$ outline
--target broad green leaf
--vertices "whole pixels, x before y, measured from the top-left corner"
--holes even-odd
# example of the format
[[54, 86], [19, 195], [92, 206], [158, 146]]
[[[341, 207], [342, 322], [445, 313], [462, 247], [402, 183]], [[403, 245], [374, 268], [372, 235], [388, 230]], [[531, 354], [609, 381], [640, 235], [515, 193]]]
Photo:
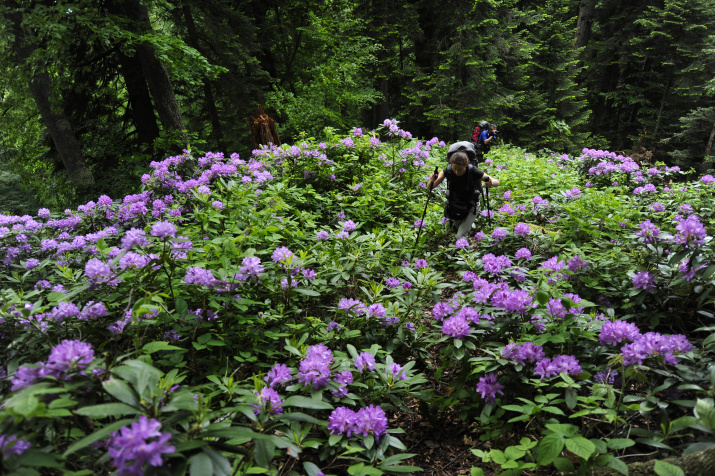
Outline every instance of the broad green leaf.
[[85, 407], [76, 410], [75, 413], [95, 419], [120, 416], [127, 415], [131, 415], [139, 413], [139, 409], [124, 403], [106, 403], [108, 404], [103, 404]]
[[314, 399], [298, 395], [295, 395], [288, 398], [283, 402], [282, 407], [296, 407], [314, 410], [332, 410], [334, 407], [330, 404], [321, 400]]
[[588, 460], [595, 452], [595, 446], [592, 442], [585, 438], [580, 436], [577, 436], [573, 438], [566, 439], [565, 444], [567, 449], [578, 456], [586, 460]]
[[209, 456], [205, 452], [201, 452], [192, 456], [189, 460], [189, 464], [190, 476], [198, 476], [213, 475], [213, 465]]
[[654, 464], [654, 469], [655, 473], [659, 476], [685, 476], [685, 472], [679, 467], [665, 461], [660, 460], [656, 460]]
[[538, 449], [538, 454], [537, 463], [541, 466], [545, 466], [552, 463], [560, 454], [563, 449], [565, 444], [562, 436], [552, 434], [544, 437], [539, 444]]

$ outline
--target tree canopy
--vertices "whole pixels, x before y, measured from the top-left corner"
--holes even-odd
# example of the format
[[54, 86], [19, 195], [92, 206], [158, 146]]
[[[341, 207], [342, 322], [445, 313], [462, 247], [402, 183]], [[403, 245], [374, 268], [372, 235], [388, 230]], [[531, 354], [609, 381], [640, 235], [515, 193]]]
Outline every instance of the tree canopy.
[[326, 127], [343, 130], [358, 124], [374, 129], [385, 117], [396, 117], [417, 136], [461, 140], [468, 138], [475, 123], [486, 119], [497, 124], [506, 142], [537, 149], [575, 152], [587, 147], [643, 152], [643, 156], [675, 165], [708, 169], [715, 133], [713, 90], [713, 0], [678, 1], [542, 0], [537, 2], [472, 0], [425, 1], [315, 0], [226, 0], [36, 1], [2, 0], [0, 28], [0, 158], [47, 206], [75, 203], [98, 192], [127, 193], [151, 162], [186, 149], [251, 151], [253, 145], [247, 120], [259, 103], [275, 119], [283, 143], [321, 134]]

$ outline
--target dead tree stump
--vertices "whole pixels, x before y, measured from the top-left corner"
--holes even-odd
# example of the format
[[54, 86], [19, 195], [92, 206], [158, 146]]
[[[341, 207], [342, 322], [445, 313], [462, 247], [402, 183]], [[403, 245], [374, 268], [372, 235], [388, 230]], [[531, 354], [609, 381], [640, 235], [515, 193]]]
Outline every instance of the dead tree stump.
[[272, 144], [276, 146], [280, 146], [280, 141], [276, 129], [274, 120], [269, 117], [263, 110], [260, 104], [257, 107], [258, 118], [251, 116], [249, 120], [254, 148], [258, 148], [262, 145], [267, 145]]

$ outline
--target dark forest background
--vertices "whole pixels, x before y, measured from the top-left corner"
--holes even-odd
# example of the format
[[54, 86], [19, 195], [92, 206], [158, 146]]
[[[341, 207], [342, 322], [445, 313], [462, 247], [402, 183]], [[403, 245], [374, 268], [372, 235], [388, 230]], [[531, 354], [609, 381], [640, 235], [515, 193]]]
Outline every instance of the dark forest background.
[[187, 149], [238, 152], [246, 159], [253, 148], [249, 122], [259, 103], [276, 122], [282, 143], [300, 142], [301, 136], [321, 137], [328, 126], [342, 132], [354, 127], [374, 128], [386, 118], [395, 118], [415, 136], [450, 141], [467, 139], [476, 123], [485, 119], [497, 124], [504, 141], [533, 151], [577, 153], [584, 147], [622, 151], [640, 159], [704, 171], [711, 167], [715, 132], [715, 6], [713, 1], [575, 0], [530, 1], [390, 0], [124, 0], [32, 1], [0, 0], [0, 169], [20, 176], [11, 187], [25, 187], [42, 206], [64, 207], [106, 193], [114, 198], [135, 191], [150, 162]]

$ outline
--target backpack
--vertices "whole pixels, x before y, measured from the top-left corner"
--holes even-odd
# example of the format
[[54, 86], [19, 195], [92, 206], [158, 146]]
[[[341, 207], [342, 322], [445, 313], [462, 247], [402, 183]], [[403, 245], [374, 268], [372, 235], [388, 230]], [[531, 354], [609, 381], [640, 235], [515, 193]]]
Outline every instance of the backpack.
[[477, 160], [477, 150], [474, 143], [466, 141], [462, 141], [451, 144], [446, 155], [446, 159], [448, 162], [453, 154], [459, 151], [466, 153], [471, 164], [476, 164]]
[[481, 132], [488, 129], [488, 125], [489, 125], [488, 121], [481, 121], [474, 129], [472, 134], [471, 139], [472, 142], [476, 143], [480, 140], [479, 139]]
[[[473, 194], [472, 198], [469, 202], [465, 202], [457, 198], [456, 193], [454, 197], [450, 197], [450, 192], [449, 187], [450, 179], [447, 180], [447, 201], [444, 207], [444, 216], [453, 220], [463, 220], [468, 216], [471, 210], [476, 210], [479, 203], [479, 198], [482, 197], [482, 186], [479, 180], [475, 187], [474, 180], [474, 170], [476, 169], [471, 163], [467, 165], [467, 188], [473, 190]], [[451, 164], [445, 168], [445, 177], [451, 176], [452, 172]]]
[[482, 130], [480, 126], [478, 125], [479, 126], [475, 126], [475, 127], [472, 134], [471, 139], [472, 142], [478, 142], [481, 131]]

